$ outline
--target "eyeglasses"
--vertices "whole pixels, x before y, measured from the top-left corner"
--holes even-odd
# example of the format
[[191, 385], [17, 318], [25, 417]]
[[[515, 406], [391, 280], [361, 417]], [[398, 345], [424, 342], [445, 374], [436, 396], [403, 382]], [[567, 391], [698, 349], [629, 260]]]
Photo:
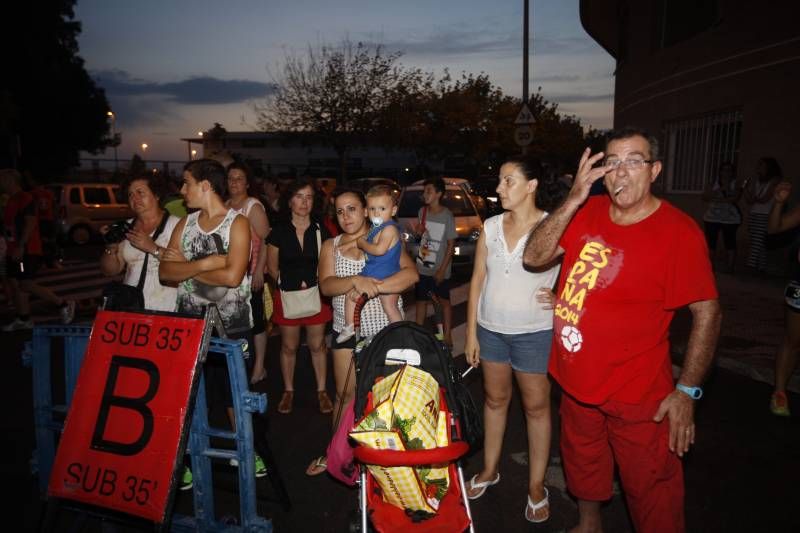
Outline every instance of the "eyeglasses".
[[653, 163], [653, 160], [633, 159], [627, 159], [623, 160], [615, 159], [606, 159], [604, 162], [604, 166], [610, 166], [612, 171], [616, 170], [621, 166], [629, 170], [638, 170], [642, 168], [647, 164]]

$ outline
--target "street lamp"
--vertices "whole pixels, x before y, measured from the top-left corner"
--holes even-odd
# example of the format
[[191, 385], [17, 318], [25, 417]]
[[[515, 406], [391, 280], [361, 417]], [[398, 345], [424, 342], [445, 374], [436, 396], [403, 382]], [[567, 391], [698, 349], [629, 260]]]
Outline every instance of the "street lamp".
[[111, 122], [111, 129], [114, 154], [115, 168], [115, 172], [118, 172], [118, 160], [117, 147], [118, 143], [117, 141], [115, 129], [115, 121], [116, 117], [114, 113], [110, 110], [106, 112]]
[[197, 132], [198, 136], [203, 137], [204, 134], [203, 131], [199, 131]]
[[196, 149], [192, 149], [191, 152], [191, 159], [193, 160], [197, 154], [197, 150]]

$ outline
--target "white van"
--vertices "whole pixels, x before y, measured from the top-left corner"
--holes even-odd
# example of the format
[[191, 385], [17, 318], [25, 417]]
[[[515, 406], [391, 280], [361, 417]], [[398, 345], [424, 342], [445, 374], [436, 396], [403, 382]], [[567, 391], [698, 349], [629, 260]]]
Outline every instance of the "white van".
[[58, 212], [58, 220], [60, 232], [68, 237], [69, 241], [79, 245], [87, 244], [94, 235], [98, 235], [101, 226], [132, 217], [133, 213], [126, 200], [119, 185], [100, 183], [71, 183], [67, 184], [53, 184], [46, 186], [53, 191], [59, 203]]

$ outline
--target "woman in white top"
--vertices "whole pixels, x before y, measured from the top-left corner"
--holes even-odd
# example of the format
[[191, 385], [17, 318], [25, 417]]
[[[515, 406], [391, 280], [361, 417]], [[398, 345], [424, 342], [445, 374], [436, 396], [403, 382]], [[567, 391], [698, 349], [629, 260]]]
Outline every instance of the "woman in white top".
[[[164, 187], [159, 177], [148, 173], [130, 180], [124, 188], [127, 192], [129, 205], [136, 216], [128, 222], [134, 223], [132, 229], [126, 234], [126, 238], [119, 243], [107, 245], [100, 261], [101, 271], [108, 276], [115, 276], [125, 271], [123, 283], [133, 286], [138, 285], [145, 257], [147, 257], [147, 268], [143, 287], [145, 310], [174, 311], [176, 307], [177, 291], [176, 287], [162, 285], [159, 278], [159, 263], [161, 254], [168, 244], [172, 231], [180, 220], [176, 217], [168, 214], [159, 203]], [[163, 229], [154, 241], [154, 234], [164, 218], [167, 217]]]
[[467, 310], [465, 354], [469, 365], [482, 365], [485, 396], [484, 415], [485, 432], [483, 469], [467, 483], [467, 493], [470, 500], [481, 497], [488, 487], [500, 481], [498, 467], [512, 390], [512, 373], [519, 385], [526, 420], [529, 449], [529, 475], [528, 494], [525, 518], [532, 522], [543, 522], [549, 518], [549, 500], [544, 481], [548, 461], [551, 436], [550, 401], [550, 384], [547, 377], [547, 367], [552, 335], [552, 309], [549, 295], [556, 281], [559, 267], [555, 266], [541, 272], [529, 272], [523, 267], [522, 256], [528, 236], [534, 226], [547, 216], [545, 209], [553, 208], [562, 189], [557, 180], [542, 178], [541, 167], [534, 161], [517, 159], [506, 162], [500, 169], [497, 191], [501, 203], [506, 212], [486, 220], [477, 245]]
[[750, 241], [750, 251], [745, 265], [759, 272], [764, 272], [767, 268], [767, 252], [766, 247], [768, 218], [773, 204], [775, 187], [782, 180], [782, 171], [776, 159], [772, 157], [762, 157], [757, 164], [756, 179], [748, 179], [743, 186], [745, 199], [751, 206], [749, 211], [748, 226]]
[[[384, 311], [379, 298], [373, 297], [386, 293], [400, 293], [413, 286], [418, 280], [417, 268], [412, 260], [404, 250], [400, 258], [400, 271], [382, 281], [359, 275], [365, 263], [364, 253], [355, 245], [358, 239], [370, 230], [364, 194], [360, 191], [348, 189], [338, 189], [333, 192], [335, 212], [342, 234], [324, 242], [321, 249], [319, 267], [319, 281], [322, 294], [332, 297], [334, 334], [332, 349], [336, 395], [334, 414], [339, 412], [340, 404], [346, 405], [353, 397], [355, 389], [355, 379], [350, 363], [355, 343], [354, 336], [340, 344], [336, 340], [336, 336], [344, 326], [345, 297], [356, 298], [365, 292], [370, 298], [361, 312], [361, 337], [372, 337], [390, 322]], [[307, 475], [316, 475], [325, 471], [326, 464], [324, 456], [320, 456], [311, 463], [306, 471]], [[397, 304], [402, 313], [402, 297]], [[338, 422], [334, 415], [333, 424]], [[348, 368], [351, 372], [348, 381]]]
[[253, 328], [252, 332], [255, 355], [250, 383], [254, 384], [266, 378], [265, 358], [267, 341], [266, 324], [263, 301], [264, 277], [267, 256], [264, 241], [270, 230], [269, 222], [263, 204], [256, 198], [249, 195], [252, 174], [249, 167], [242, 163], [234, 162], [227, 167], [227, 176], [228, 198], [225, 205], [247, 217], [250, 223], [251, 235], [251, 254], [248, 272], [251, 276], [251, 297], [250, 302], [253, 318]]

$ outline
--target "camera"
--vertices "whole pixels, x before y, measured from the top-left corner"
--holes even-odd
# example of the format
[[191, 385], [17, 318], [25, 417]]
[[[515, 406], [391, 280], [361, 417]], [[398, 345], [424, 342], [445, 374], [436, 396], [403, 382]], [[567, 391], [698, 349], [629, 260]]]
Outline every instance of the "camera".
[[110, 225], [107, 232], [103, 236], [103, 240], [105, 244], [115, 244], [120, 242], [126, 238], [126, 234], [133, 228], [133, 221], [121, 220]]

